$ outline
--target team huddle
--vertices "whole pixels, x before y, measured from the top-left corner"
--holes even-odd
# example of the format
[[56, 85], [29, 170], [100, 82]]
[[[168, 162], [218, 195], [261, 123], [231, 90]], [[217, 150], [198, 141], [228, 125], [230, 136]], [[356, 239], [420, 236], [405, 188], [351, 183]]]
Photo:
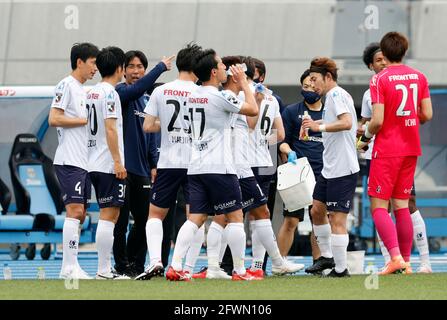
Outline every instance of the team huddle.
[[[149, 264], [134, 279], [145, 280], [160, 276], [172, 281], [188, 281], [192, 278], [243, 280], [260, 280], [264, 278], [266, 252], [272, 261], [272, 273], [276, 275], [293, 274], [303, 269], [305, 265], [293, 263], [286, 258], [291, 245], [291, 235], [304, 215], [304, 209], [293, 212], [284, 211], [284, 222], [276, 241], [267, 205], [274, 166], [268, 146], [277, 146], [286, 160], [294, 164], [297, 158], [307, 157], [317, 179], [311, 208], [313, 265], [305, 269], [306, 273], [319, 274], [329, 268], [328, 277], [348, 277], [347, 250], [348, 245], [347, 216], [352, 206], [359, 170], [357, 150], [372, 149], [369, 193], [371, 197], [373, 218], [390, 258], [381, 274], [410, 271], [409, 259], [413, 235], [413, 227], [408, 206], [417, 158], [421, 153], [418, 131], [419, 123], [430, 120], [432, 111], [427, 82], [422, 73], [400, 63], [409, 45], [399, 51], [396, 47], [405, 46], [406, 39], [398, 33], [388, 33], [371, 57], [380, 52], [389, 62], [386, 68], [370, 80], [372, 116], [365, 116], [364, 126], [357, 129], [357, 118], [353, 100], [349, 93], [337, 85], [337, 66], [330, 58], [315, 58], [301, 78], [303, 101], [299, 106], [291, 105], [281, 112], [278, 98], [258, 80], [260, 60], [244, 56], [220, 56], [212, 49], [203, 49], [195, 44], [189, 44], [176, 54], [177, 79], [154, 88], [144, 107], [144, 113], [136, 123], [140, 134], [160, 132], [161, 142], [148, 207], [141, 203], [141, 210], [148, 211], [145, 233]], [[113, 268], [111, 262], [115, 228], [126, 199], [128, 182], [133, 180], [134, 170], [128, 170], [129, 149], [147, 156], [147, 150], [138, 150], [122, 137], [130, 133], [122, 123], [127, 121], [121, 81], [128, 64], [127, 54], [115, 46], [98, 50], [93, 44], [83, 43], [74, 45], [71, 52], [72, 74], [57, 84], [48, 122], [57, 128], [59, 142], [54, 161], [67, 213], [63, 229], [63, 259], [60, 278], [91, 279], [78, 263], [79, 225], [84, 221], [93, 184], [100, 211], [96, 234], [98, 257], [97, 279], [131, 279], [128, 275]], [[162, 256], [163, 224], [170, 208], [176, 201], [179, 190], [184, 193], [187, 219], [178, 232], [170, 266], [166, 271]], [[208, 267], [196, 274], [192, 273], [205, 236], [205, 223], [209, 216], [213, 216], [206, 238]], [[250, 222], [253, 257], [251, 267], [245, 268], [246, 235], [244, 227], [245, 214]], [[94, 76], [97, 69], [103, 79], [86, 93], [82, 84]], [[396, 216], [396, 228], [387, 212], [390, 200]], [[229, 259], [232, 268], [229, 272], [221, 267]], [[392, 144], [387, 137], [395, 137]], [[375, 134], [374, 149], [371, 141]]]

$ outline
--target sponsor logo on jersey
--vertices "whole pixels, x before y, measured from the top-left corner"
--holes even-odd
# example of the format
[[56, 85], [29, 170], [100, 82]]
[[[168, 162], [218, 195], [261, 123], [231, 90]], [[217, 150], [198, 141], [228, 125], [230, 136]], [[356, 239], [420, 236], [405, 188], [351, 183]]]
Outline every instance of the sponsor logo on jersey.
[[107, 104], [107, 108], [108, 112], [114, 112], [115, 110], [115, 102], [113, 101], [108, 101]]
[[216, 205], [214, 207], [215, 210], [221, 210], [229, 208], [235, 205], [236, 204], [236, 200], [232, 200], [234, 201], [229, 201], [229, 202]]
[[143, 112], [137, 111], [139, 110], [134, 110], [134, 115], [139, 117], [144, 118], [148, 115]]
[[98, 199], [98, 203], [102, 204], [110, 202], [113, 200], [113, 196], [108, 196], [110, 197], [106, 197], [100, 198]]
[[326, 202], [326, 205], [329, 207], [333, 206], [331, 207], [336, 207], [338, 204], [338, 202]]
[[246, 208], [254, 203], [254, 198], [252, 198], [250, 199], [242, 202], [242, 208]]
[[91, 139], [89, 140], [88, 141], [88, 147], [96, 147], [96, 139]]
[[57, 92], [56, 95], [54, 103], [57, 104], [59, 104], [61, 102], [63, 94], [61, 93], [63, 92]]

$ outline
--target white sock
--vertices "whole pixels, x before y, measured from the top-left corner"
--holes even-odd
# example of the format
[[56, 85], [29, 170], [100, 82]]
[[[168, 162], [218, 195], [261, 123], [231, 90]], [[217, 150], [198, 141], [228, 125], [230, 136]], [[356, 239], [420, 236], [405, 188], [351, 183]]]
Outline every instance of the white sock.
[[111, 255], [113, 246], [114, 236], [113, 236], [115, 225], [113, 222], [108, 221], [99, 219], [98, 221], [96, 233], [96, 244], [98, 255], [98, 273], [103, 274], [108, 273], [112, 270], [111, 263]]
[[80, 224], [80, 220], [66, 217], [64, 221], [63, 230], [63, 248], [62, 271], [66, 268], [75, 268], [78, 264], [77, 258], [78, 254], [79, 238], [78, 229]]
[[150, 261], [151, 266], [157, 263], [161, 262], [161, 251], [163, 236], [163, 231], [162, 220], [157, 218], [151, 218], [147, 220], [145, 231], [146, 229], [146, 237], [147, 245]]
[[430, 265], [429, 252], [429, 248], [427, 236], [425, 223], [418, 209], [417, 211], [411, 214], [413, 224], [414, 234], [414, 241], [418, 250], [420, 255], [420, 259], [422, 263], [426, 263]]
[[265, 253], [266, 251], [262, 244], [258, 235], [256, 231], [256, 221], [252, 219], [249, 223], [251, 232], [252, 254], [252, 263], [250, 269], [253, 270], [257, 270], [262, 269]]
[[[259, 240], [263, 249], [262, 252], [262, 256], [259, 257], [263, 264], [264, 260], [265, 252], [267, 252], [272, 260], [272, 264], [276, 266], [281, 266], [284, 262], [279, 250], [270, 219], [261, 219], [255, 221], [255, 232], [256, 236]], [[261, 266], [262, 269], [262, 263]]]
[[231, 250], [233, 261], [234, 271], [239, 274], [246, 274], [244, 263], [245, 252], [246, 246], [246, 236], [243, 223], [230, 223], [226, 226], [225, 230], [227, 237], [228, 244]]
[[224, 231], [223, 227], [213, 221], [210, 225], [207, 236], [207, 246], [208, 268], [211, 270], [215, 270], [215, 271], [219, 270], [219, 261], [223, 235]]
[[331, 245], [331, 228], [329, 224], [325, 224], [323, 225], [313, 225], [314, 234], [321, 253], [321, 256], [328, 258], [332, 258], [333, 256]]
[[349, 238], [348, 234], [333, 234], [331, 235], [332, 249], [335, 265], [335, 271], [339, 273], [343, 272], [347, 267], [347, 249], [349, 242]]
[[172, 266], [174, 270], [178, 271], [182, 271], [182, 265], [183, 259], [193, 240], [195, 235], [199, 228], [196, 224], [189, 220], [187, 220], [182, 226], [179, 231], [177, 237], [173, 254], [171, 266]]
[[226, 226], [222, 232], [222, 235], [220, 248], [219, 257], [219, 265], [222, 263], [223, 257], [227, 248], [227, 243], [228, 245], [226, 231]]
[[192, 275], [196, 261], [200, 253], [201, 248], [205, 238], [205, 224], [203, 224], [198, 230], [195, 235], [190, 247], [189, 248], [186, 255], [185, 262], [184, 271], [188, 271]]
[[390, 255], [387, 249], [379, 235], [378, 232], [376, 232], [380, 249], [385, 261], [385, 265], [388, 264], [388, 263], [391, 259]]

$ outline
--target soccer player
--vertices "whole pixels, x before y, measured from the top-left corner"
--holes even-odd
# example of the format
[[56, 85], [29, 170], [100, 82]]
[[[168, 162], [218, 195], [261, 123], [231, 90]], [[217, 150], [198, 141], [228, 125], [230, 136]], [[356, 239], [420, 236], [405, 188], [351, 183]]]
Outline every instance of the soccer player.
[[[413, 241], [415, 241], [417, 247], [420, 255], [421, 263], [418, 269], [418, 273], [432, 273], [429, 255], [429, 248], [425, 224], [423, 219], [416, 205], [416, 196], [414, 182], [411, 192], [411, 196], [409, 200], [409, 207], [413, 224]], [[366, 47], [363, 54], [363, 60], [366, 66], [377, 74], [383, 70], [386, 66], [386, 62], [380, 47], [380, 43], [372, 43]], [[366, 124], [366, 122], [370, 121], [372, 116], [372, 109], [370, 89], [365, 91], [362, 102], [361, 114], [362, 118], [362, 124]], [[372, 138], [365, 153], [365, 158], [367, 161], [367, 170], [368, 176], [372, 156], [373, 144], [373, 138]], [[386, 265], [390, 260], [390, 256], [382, 240], [378, 236], [380, 248], [385, 260]], [[358, 132], [360, 135], [364, 133], [364, 130], [359, 129]]]
[[58, 139], [59, 143], [54, 158], [55, 170], [60, 184], [66, 211], [66, 216], [63, 228], [63, 257], [60, 278], [85, 279], [91, 279], [80, 267], [77, 259], [79, 242], [79, 225], [84, 221], [91, 187], [90, 181], [88, 177], [87, 122], [86, 93], [82, 85], [88, 80], [93, 78], [97, 70], [96, 65], [96, 57], [99, 51], [97, 47], [89, 43], [79, 43], [72, 46], [70, 56], [72, 73], [56, 85], [55, 94], [51, 107], [49, 117], [49, 125], [57, 128]]
[[[389, 32], [381, 39], [380, 47], [387, 63], [387, 68], [372, 77], [370, 82], [371, 102], [373, 106], [373, 112], [371, 121], [359, 141], [358, 148], [363, 149], [371, 138], [375, 135], [368, 186], [368, 193], [371, 198], [371, 211], [376, 228], [390, 255], [391, 260], [379, 274], [384, 275], [399, 272], [411, 273], [410, 259], [413, 236], [413, 227], [408, 204], [412, 188], [417, 159], [421, 154], [419, 124], [431, 120], [432, 116], [432, 108], [427, 79], [421, 72], [403, 64], [402, 61], [408, 49], [408, 40], [402, 34], [395, 32]], [[395, 226], [388, 212], [388, 207], [391, 200], [396, 220]]]
[[[152, 89], [155, 83], [161, 74], [171, 69], [173, 56], [164, 58], [151, 70], [145, 75], [148, 64], [148, 60], [144, 53], [138, 50], [126, 51], [125, 70], [125, 81], [115, 86], [121, 101], [123, 120], [123, 129], [125, 164], [127, 175], [127, 182], [125, 203], [121, 208], [119, 218], [114, 231], [114, 244], [113, 249], [116, 271], [134, 277], [140, 274], [144, 271], [147, 250], [146, 243], [145, 225], [147, 220], [149, 207], [151, 182], [156, 178], [156, 165], [158, 157], [155, 133], [148, 134], [143, 131], [144, 109], [149, 98], [146, 92]], [[126, 238], [129, 220], [129, 211], [133, 215], [134, 223]]]
[[[310, 75], [310, 71], [306, 70], [300, 77], [300, 82], [302, 87], [301, 94], [305, 101], [287, 106], [283, 112], [282, 117], [285, 129], [285, 139], [280, 145], [280, 151], [287, 156], [288, 162], [293, 162], [298, 158], [307, 157], [316, 179], [319, 177], [323, 168], [323, 148], [322, 132], [317, 132], [309, 131], [307, 139], [303, 137], [302, 122], [306, 112], [313, 119], [317, 121], [322, 119], [324, 107], [319, 94], [314, 90]], [[278, 234], [278, 244], [282, 255], [287, 256], [292, 245], [295, 233], [299, 223], [304, 220], [304, 208], [296, 211], [290, 212], [286, 210], [283, 211], [284, 219]], [[312, 230], [311, 237], [312, 254], [314, 261], [320, 257], [320, 252]], [[312, 208], [310, 205], [309, 212]]]
[[[249, 212], [255, 218], [254, 223], [261, 244], [272, 258], [272, 274], [284, 274], [297, 272], [304, 267], [303, 265], [293, 264], [283, 259], [279, 251], [271, 224], [270, 213], [267, 207], [267, 197], [263, 193], [253, 174], [248, 157], [247, 153], [250, 141], [249, 132], [249, 125], [245, 115], [239, 114], [233, 114], [232, 124], [233, 132], [233, 155], [242, 195], [242, 204], [244, 212]], [[206, 278], [226, 278], [229, 276], [219, 268], [219, 256], [221, 252], [221, 247], [222, 235], [226, 224], [224, 215], [217, 215], [211, 224], [208, 233], [207, 243], [208, 269], [206, 272]], [[227, 80], [223, 85], [225, 93], [236, 98], [242, 89], [241, 82], [235, 81], [232, 75], [229, 75]], [[242, 60], [237, 56], [230, 56], [222, 58], [227, 70], [233, 65], [241, 64]], [[247, 273], [257, 279], [263, 279], [262, 260], [257, 269], [247, 268]], [[257, 102], [260, 105], [264, 99], [264, 95], [257, 93], [258, 97]], [[251, 129], [254, 129], [256, 122], [251, 122]], [[261, 256], [263, 261], [264, 255]]]
[[[150, 260], [150, 264], [143, 273], [138, 276], [135, 280], [148, 280], [155, 276], [163, 276], [164, 272], [161, 256], [161, 251], [163, 236], [163, 229], [162, 222], [165, 218], [171, 206], [175, 202], [179, 189], [182, 185], [185, 198], [188, 204], [187, 170], [190, 158], [191, 140], [189, 134], [188, 113], [186, 102], [191, 93], [197, 89], [195, 82], [197, 78], [193, 72], [193, 62], [201, 48], [195, 44], [190, 44], [178, 52], [176, 62], [179, 73], [178, 79], [155, 88], [145, 109], [147, 116], [144, 122], [144, 131], [149, 132], [156, 132], [161, 130], [161, 141], [160, 154], [157, 166], [158, 170], [151, 197], [148, 219], [146, 225], [146, 237]], [[197, 235], [200, 248], [204, 237], [204, 229]]]
[[314, 132], [322, 132], [324, 149], [323, 154], [323, 169], [317, 180], [313, 195], [313, 206], [311, 210], [314, 232], [321, 254], [314, 264], [305, 270], [309, 273], [318, 273], [330, 268], [334, 268], [327, 276], [332, 277], [349, 277], [347, 266], [347, 249], [349, 241], [346, 223], [348, 214], [351, 208], [355, 191], [359, 169], [356, 148], [357, 119], [353, 101], [349, 93], [337, 85], [337, 67], [334, 61], [326, 57], [312, 59], [310, 70], [310, 75], [316, 92], [322, 96], [325, 95], [325, 107], [322, 121], [317, 121], [310, 119], [304, 119], [302, 125], [304, 129], [309, 129]]
[[190, 164], [188, 170], [188, 176], [190, 195], [191, 214], [180, 230], [177, 239], [171, 264], [166, 275], [167, 280], [189, 280], [189, 274], [185, 273], [182, 265], [183, 259], [197, 231], [203, 224], [210, 213], [224, 214], [229, 223], [226, 228], [227, 241], [232, 253], [234, 263], [233, 280], [252, 280], [251, 276], [247, 274], [244, 265], [246, 238], [243, 222], [242, 203], [242, 196], [232, 155], [231, 140], [231, 122], [233, 112], [251, 116], [257, 116], [258, 107], [243, 70], [240, 66], [231, 66], [230, 69], [236, 82], [240, 82], [243, 91], [245, 95], [245, 102], [223, 91], [219, 92], [218, 87], [227, 81], [226, 68], [221, 59], [214, 50], [209, 49], [201, 52], [196, 58], [194, 72], [202, 83], [201, 87], [191, 94], [188, 99], [189, 119], [191, 126], [192, 146]]
[[101, 50], [97, 57], [96, 64], [103, 80], [89, 91], [87, 98], [87, 108], [89, 112], [88, 157], [88, 165], [90, 178], [94, 187], [100, 210], [100, 214], [96, 234], [96, 243], [98, 254], [98, 270], [95, 279], [130, 279], [129, 277], [116, 273], [111, 267], [111, 256], [114, 238], [114, 230], [120, 211], [120, 207], [124, 205], [127, 172], [124, 166], [124, 150], [121, 106], [118, 94], [115, 90], [115, 85], [121, 81], [124, 69], [125, 55], [121, 49], [116, 47], [108, 47]]
[[[247, 122], [255, 129], [251, 130], [249, 148], [248, 159], [255, 177], [264, 195], [269, 196], [270, 192], [270, 185], [276, 170], [273, 164], [272, 158], [269, 150], [269, 146], [276, 143], [284, 138], [284, 130], [278, 100], [272, 95], [269, 94], [264, 96], [259, 108], [259, 114], [254, 117], [247, 117]], [[252, 235], [252, 247], [253, 257], [252, 264], [250, 268], [251, 271], [261, 275], [260, 270], [265, 269], [264, 263], [266, 251], [259, 238], [256, 232], [255, 216], [251, 213], [249, 215], [250, 227]], [[256, 73], [256, 61], [261, 68], [259, 73], [265, 75], [265, 64], [263, 69], [260, 60], [249, 57], [245, 57], [241, 60], [246, 63], [248, 80], [251, 85], [252, 91], [255, 91], [255, 83], [253, 79]], [[260, 83], [262, 78], [258, 78]]]

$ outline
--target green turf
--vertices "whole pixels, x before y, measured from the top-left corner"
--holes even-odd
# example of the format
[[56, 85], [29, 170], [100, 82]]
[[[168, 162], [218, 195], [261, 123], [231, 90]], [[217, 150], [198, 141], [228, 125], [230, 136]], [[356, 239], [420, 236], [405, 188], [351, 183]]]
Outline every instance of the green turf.
[[356, 276], [340, 279], [310, 277], [268, 277], [262, 281], [242, 282], [235, 282], [223, 280], [195, 280], [189, 283], [179, 282], [169, 282], [163, 279], [155, 279], [148, 281], [115, 281], [85, 280], [79, 282], [79, 290], [66, 290], [64, 280], [22, 280], [0, 281], [0, 299], [152, 299], [173, 300], [180, 299], [185, 300], [204, 299], [253, 299], [257, 300], [268, 299], [276, 300], [283, 299], [433, 299], [447, 299], [447, 274], [439, 274], [427, 275], [396, 275], [380, 277], [377, 290], [366, 290], [365, 285], [366, 276]]

